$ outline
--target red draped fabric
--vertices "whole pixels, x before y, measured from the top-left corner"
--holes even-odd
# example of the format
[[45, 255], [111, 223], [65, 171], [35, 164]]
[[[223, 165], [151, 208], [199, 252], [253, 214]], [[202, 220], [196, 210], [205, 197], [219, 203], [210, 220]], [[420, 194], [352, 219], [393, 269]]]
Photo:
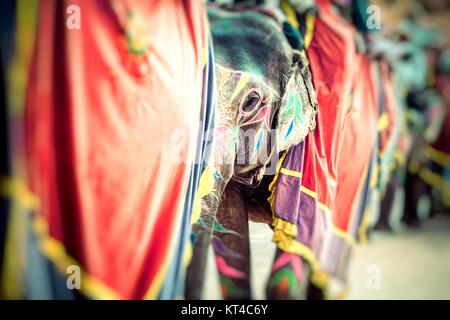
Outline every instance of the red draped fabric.
[[[95, 297], [152, 298], [156, 297], [177, 236], [175, 231], [179, 225], [195, 146], [201, 102], [203, 57], [206, 45], [204, 9], [200, 1], [158, 0], [137, 1], [75, 0], [47, 0], [40, 2], [36, 50], [30, 79], [26, 110], [28, 169], [30, 187], [40, 200], [38, 216], [49, 229], [45, 232], [49, 239], [41, 239], [41, 249], [59, 265], [70, 257], [79, 263], [83, 270], [82, 291]], [[66, 24], [73, 11], [67, 11], [70, 5], [78, 6], [81, 19], [81, 29], [69, 29]], [[137, 26], [146, 32], [136, 32], [137, 39], [127, 39]], [[138, 46], [143, 52], [132, 52], [133, 46]]]
[[[330, 209], [334, 207], [336, 197], [338, 178], [338, 163], [342, 146], [344, 125], [351, 100], [352, 82], [353, 71], [355, 67], [355, 34], [354, 29], [333, 12], [329, 1], [316, 1], [320, 9], [320, 18], [316, 21], [313, 38], [308, 49], [308, 55], [319, 106], [317, 117], [317, 126], [314, 132], [307, 137], [305, 147], [305, 158], [302, 185], [317, 194], [318, 201]], [[345, 229], [344, 222], [339, 220], [334, 222]]]
[[307, 136], [304, 143], [289, 149], [275, 178], [276, 186], [269, 200], [273, 205], [275, 230], [273, 239], [281, 250], [301, 255], [311, 264], [313, 272], [312, 281], [319, 286], [323, 286], [327, 280], [322, 271], [345, 280], [346, 269], [362, 211], [363, 188], [368, 176], [370, 163], [374, 152], [377, 133], [378, 111], [374, 72], [371, 62], [364, 53], [358, 53], [355, 48], [356, 38], [355, 29], [333, 11], [330, 1], [317, 0], [320, 12], [315, 25], [313, 38], [307, 52], [310, 63], [310, 67], [319, 105], [315, 130]]
[[338, 175], [336, 199], [333, 205], [333, 219], [334, 223], [338, 228], [349, 232], [353, 232], [356, 223], [355, 216], [360, 199], [361, 189], [367, 175], [372, 155], [375, 149], [375, 143], [377, 134], [378, 114], [378, 109], [376, 93], [374, 71], [371, 63], [365, 54], [358, 54], [353, 63], [356, 68], [353, 79], [352, 94], [352, 100], [350, 104], [350, 108], [346, 110], [345, 118], [342, 131], [342, 143], [337, 166]]

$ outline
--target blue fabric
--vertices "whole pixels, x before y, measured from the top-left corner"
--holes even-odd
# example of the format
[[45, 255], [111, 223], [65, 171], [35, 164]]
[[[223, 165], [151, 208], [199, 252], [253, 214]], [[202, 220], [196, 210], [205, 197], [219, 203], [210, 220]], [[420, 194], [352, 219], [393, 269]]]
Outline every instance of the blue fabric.
[[69, 289], [66, 282], [68, 275], [62, 274], [56, 270], [54, 264], [46, 257], [42, 254], [37, 245], [38, 242], [35, 234], [31, 227], [33, 218], [33, 214], [30, 214], [27, 229], [27, 251], [26, 255], [27, 267], [25, 274], [25, 295], [26, 299], [37, 300], [35, 299], [44, 300], [71, 300], [81, 296], [78, 291]]
[[198, 135], [197, 150], [195, 158], [195, 162], [192, 167], [188, 190], [186, 196], [182, 222], [179, 234], [179, 241], [175, 256], [170, 265], [162, 288], [159, 297], [161, 299], [171, 299], [182, 298], [184, 290], [185, 269], [183, 267], [183, 260], [186, 247], [191, 235], [191, 226], [192, 214], [196, 190], [198, 189], [200, 178], [207, 164], [210, 154], [212, 140], [213, 136], [215, 109], [214, 55], [213, 51], [212, 40], [209, 40], [207, 63], [204, 71], [203, 94], [201, 117], [201, 121]]
[[[358, 221], [354, 226], [354, 230], [352, 230], [352, 234], [357, 237], [358, 230], [362, 223], [364, 218], [365, 211], [371, 204], [370, 200], [372, 195], [372, 190], [370, 187], [371, 182], [375, 173], [374, 167], [378, 160], [377, 156], [378, 148], [375, 148], [373, 152], [370, 160], [370, 164], [368, 169], [368, 173], [364, 183], [363, 189], [361, 193], [360, 198], [358, 205], [357, 212]], [[379, 145], [379, 140], [377, 135], [377, 139], [375, 145]]]
[[37, 241], [33, 231], [32, 231], [30, 227], [32, 223], [31, 219], [32, 215], [30, 213], [30, 221], [28, 222], [27, 235], [27, 246], [26, 255], [27, 267], [25, 275], [25, 291], [27, 299], [42, 299], [46, 300], [53, 299], [54, 296], [51, 284], [51, 276], [49, 268], [49, 263], [39, 250], [37, 246]]

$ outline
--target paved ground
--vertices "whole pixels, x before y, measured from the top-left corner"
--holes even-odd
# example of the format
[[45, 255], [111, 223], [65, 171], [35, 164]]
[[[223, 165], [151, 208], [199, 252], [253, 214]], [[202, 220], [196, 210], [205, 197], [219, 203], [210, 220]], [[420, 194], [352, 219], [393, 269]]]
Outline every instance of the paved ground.
[[[358, 247], [350, 269], [351, 286], [348, 299], [450, 299], [450, 218], [441, 216], [426, 221], [422, 229], [404, 229], [394, 233], [374, 233], [369, 243]], [[373, 266], [378, 267], [380, 271], [380, 289], [374, 289], [368, 282], [368, 273], [374, 272]]]
[[[450, 299], [450, 217], [439, 216], [427, 221], [422, 229], [401, 229], [395, 233], [377, 232], [373, 233], [369, 242], [356, 248], [349, 272], [350, 285], [347, 299]], [[251, 223], [250, 227], [251, 239], [252, 276], [254, 299], [264, 299], [264, 287], [267, 280], [275, 248], [271, 240], [272, 233], [269, 227], [263, 224]], [[220, 299], [216, 270], [210, 253], [207, 277], [207, 284], [205, 292], [205, 298], [212, 299]]]

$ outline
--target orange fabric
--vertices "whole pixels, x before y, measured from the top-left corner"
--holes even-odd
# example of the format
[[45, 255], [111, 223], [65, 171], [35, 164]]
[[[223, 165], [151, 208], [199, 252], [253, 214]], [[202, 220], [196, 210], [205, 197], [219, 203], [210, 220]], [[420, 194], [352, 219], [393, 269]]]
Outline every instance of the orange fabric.
[[[27, 101], [27, 132], [30, 185], [41, 201], [39, 214], [48, 221], [50, 235], [63, 243], [69, 254], [75, 258], [90, 275], [115, 291], [121, 298], [142, 298], [170, 257], [176, 237], [176, 228], [180, 221], [196, 141], [202, 89], [202, 55], [206, 45], [205, 10], [199, 1], [160, 0], [135, 1], [75, 0], [55, 1], [48, 0], [40, 2], [38, 36]], [[143, 76], [136, 76], [136, 70], [141, 70], [140, 61], [124, 47], [125, 31], [111, 5], [117, 3], [140, 15], [147, 25], [148, 55], [148, 72]], [[81, 30], [66, 29], [67, 7], [73, 4], [79, 6], [81, 15]]]

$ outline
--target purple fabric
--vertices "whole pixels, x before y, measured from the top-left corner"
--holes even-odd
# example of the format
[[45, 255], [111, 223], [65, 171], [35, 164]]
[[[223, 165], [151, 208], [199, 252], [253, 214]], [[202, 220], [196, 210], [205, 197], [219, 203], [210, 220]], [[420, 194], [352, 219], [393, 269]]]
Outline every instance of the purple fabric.
[[297, 223], [297, 227], [298, 233], [296, 239], [297, 241], [301, 242], [311, 248], [311, 243], [312, 241], [316, 215], [321, 211], [317, 207], [317, 200], [299, 190], [301, 202], [299, 213], [299, 217]]
[[[310, 248], [316, 258], [319, 262], [321, 269], [333, 275], [337, 276], [340, 280], [345, 280], [346, 272], [352, 248], [350, 244], [333, 232], [333, 226], [330, 214], [318, 206], [317, 199], [309, 195], [302, 191], [302, 178], [286, 174], [279, 172], [274, 201], [274, 212], [276, 217], [292, 223], [297, 226], [297, 235], [295, 240]], [[303, 168], [304, 150], [304, 142], [289, 150], [281, 167], [296, 172], [302, 172]]]
[[[290, 222], [294, 224], [298, 224], [298, 218], [301, 208], [301, 188], [302, 180], [301, 178], [287, 175], [280, 172], [278, 178], [274, 202], [275, 215], [279, 218]], [[283, 162], [282, 167], [291, 170], [302, 172], [303, 167], [302, 165], [304, 154], [303, 142], [289, 150]], [[298, 192], [293, 192], [293, 190], [298, 190]]]

